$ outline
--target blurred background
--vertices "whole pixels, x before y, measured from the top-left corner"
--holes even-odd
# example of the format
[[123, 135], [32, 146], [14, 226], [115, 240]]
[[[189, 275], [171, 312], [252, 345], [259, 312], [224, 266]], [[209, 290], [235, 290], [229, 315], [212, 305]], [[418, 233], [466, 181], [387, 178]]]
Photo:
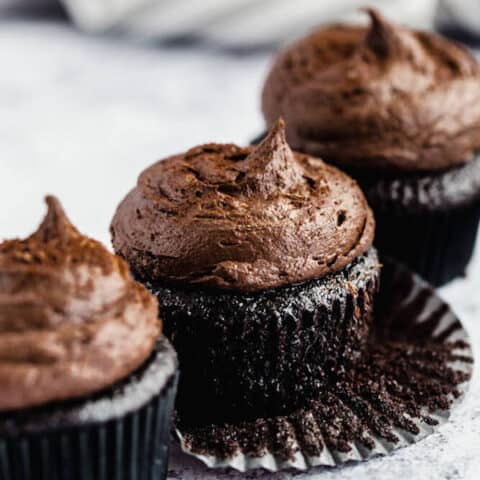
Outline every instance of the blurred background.
[[[0, 58], [2, 73], [0, 77], [0, 198], [4, 207], [0, 209], [0, 238], [26, 235], [36, 226], [44, 210], [42, 199], [46, 193], [58, 194], [75, 223], [85, 232], [109, 244], [108, 226], [116, 205], [133, 185], [139, 172], [157, 159], [200, 143], [212, 141], [246, 143], [263, 129], [259, 103], [260, 89], [275, 49], [319, 24], [338, 20], [367, 21], [358, 10], [366, 1], [342, 0], [324, 2], [315, 0], [0, 0]], [[394, 21], [421, 28], [435, 29], [475, 46], [480, 43], [480, 0], [370, 0], [369, 4], [378, 7]]]

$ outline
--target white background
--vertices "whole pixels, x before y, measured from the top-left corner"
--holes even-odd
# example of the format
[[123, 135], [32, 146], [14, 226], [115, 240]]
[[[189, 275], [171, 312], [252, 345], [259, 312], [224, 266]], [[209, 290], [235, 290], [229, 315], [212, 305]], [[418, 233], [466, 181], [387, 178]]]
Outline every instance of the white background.
[[[154, 48], [111, 39], [86, 37], [62, 24], [11, 20], [0, 25], [0, 239], [27, 235], [37, 226], [45, 212], [43, 197], [48, 193], [58, 195], [71, 219], [81, 231], [109, 244], [108, 227], [116, 205], [132, 186], [141, 170], [157, 159], [200, 143], [210, 141], [247, 143], [262, 127], [259, 105], [260, 88], [270, 59], [270, 53], [259, 53], [247, 56], [232, 56], [216, 51]], [[480, 471], [480, 390], [476, 376], [470, 394], [450, 422], [431, 438], [388, 457], [341, 469], [311, 472], [298, 478], [345, 479], [476, 479]], [[480, 263], [475, 259], [468, 280], [455, 282], [440, 292], [451, 302], [470, 332], [476, 351], [480, 345]], [[184, 467], [185, 462], [175, 456], [171, 478], [216, 478], [214, 473], [203, 473], [201, 468]], [[241, 478], [268, 477], [257, 472]], [[292, 474], [278, 474], [273, 478], [285, 480]], [[219, 478], [234, 478], [230, 473]]]

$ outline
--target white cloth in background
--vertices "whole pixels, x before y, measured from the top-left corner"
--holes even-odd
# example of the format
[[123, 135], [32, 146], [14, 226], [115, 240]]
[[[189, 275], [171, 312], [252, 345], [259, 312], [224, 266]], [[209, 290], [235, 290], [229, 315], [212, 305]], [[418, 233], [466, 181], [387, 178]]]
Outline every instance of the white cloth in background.
[[480, 37], [480, 0], [337, 0], [330, 2], [319, 0], [0, 0], [0, 15], [4, 12], [27, 12], [32, 14], [63, 4], [78, 27], [88, 32], [102, 32], [112, 30], [123, 31], [142, 37], [152, 37], [158, 40], [187, 37], [227, 47], [247, 48], [284, 43], [302, 34], [310, 28], [318, 24], [340, 20], [362, 20], [359, 8], [367, 4], [381, 8], [387, 15], [400, 23], [419, 28], [431, 28], [435, 22], [436, 26], [472, 36]]
[[11, 8], [17, 8], [25, 9], [41, 7], [49, 6], [57, 4], [56, 0], [0, 0], [0, 14], [1, 10]]
[[362, 18], [358, 12], [359, 8], [367, 4], [381, 8], [387, 15], [401, 23], [423, 28], [431, 27], [435, 12], [437, 0], [367, 0], [338, 0], [331, 2], [316, 0], [62, 0], [72, 17], [81, 28], [88, 31], [103, 31], [111, 29], [118, 29], [158, 38], [185, 37], [193, 37], [225, 46], [247, 48], [284, 42], [305, 32], [305, 30], [324, 22]]

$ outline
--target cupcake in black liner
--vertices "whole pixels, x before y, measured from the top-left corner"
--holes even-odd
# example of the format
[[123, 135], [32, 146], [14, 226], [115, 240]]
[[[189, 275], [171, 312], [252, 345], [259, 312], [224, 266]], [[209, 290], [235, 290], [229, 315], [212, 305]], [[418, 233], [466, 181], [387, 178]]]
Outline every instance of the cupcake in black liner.
[[480, 66], [475, 57], [462, 47], [432, 33], [408, 30], [390, 23], [375, 10], [367, 9], [372, 21], [370, 26], [334, 25], [320, 28], [281, 52], [273, 64], [263, 89], [262, 107], [268, 128], [281, 114], [287, 122], [287, 139], [294, 149], [322, 158], [343, 168], [359, 182], [375, 214], [376, 222], [376, 247], [406, 263], [436, 286], [464, 274], [474, 247], [480, 212]]
[[182, 373], [176, 405], [177, 425], [192, 426], [251, 419], [285, 413], [303, 405], [319, 394], [332, 372], [342, 372], [361, 355], [367, 339], [372, 316], [372, 304], [378, 288], [379, 266], [376, 252], [372, 247], [374, 224], [373, 216], [359, 187], [346, 175], [316, 158], [292, 152], [285, 140], [283, 121], [278, 121], [263, 142], [255, 148], [213, 144], [203, 145], [156, 163], [141, 174], [135, 187], [118, 207], [111, 226], [114, 250], [128, 261], [134, 274], [158, 296], [166, 333], [178, 352]]
[[[446, 422], [467, 391], [473, 367], [473, 357], [467, 333], [460, 321], [451, 309], [426, 282], [403, 266], [388, 258], [381, 257], [382, 265], [380, 287], [376, 302], [373, 322], [363, 355], [343, 373], [332, 375], [318, 396], [300, 408], [281, 415], [240, 422], [182, 428], [178, 432], [183, 452], [200, 460], [211, 468], [232, 468], [243, 471], [259, 468], [275, 471], [286, 469], [304, 470], [316, 466], [338, 466], [348, 462], [366, 460], [418, 442], [435, 431]], [[201, 476], [202, 467], [194, 462], [187, 463], [177, 451], [171, 466], [175, 473], [177, 464], [181, 464], [183, 472]]]
[[57, 199], [47, 196], [48, 214], [36, 232], [24, 240], [7, 240], [0, 244], [0, 474], [1, 480], [100, 479], [163, 479], [166, 475], [170, 422], [177, 382], [177, 363], [175, 351], [161, 332], [157, 301], [143, 286], [132, 279], [126, 262], [110, 253], [99, 243], [80, 234], [67, 219]]

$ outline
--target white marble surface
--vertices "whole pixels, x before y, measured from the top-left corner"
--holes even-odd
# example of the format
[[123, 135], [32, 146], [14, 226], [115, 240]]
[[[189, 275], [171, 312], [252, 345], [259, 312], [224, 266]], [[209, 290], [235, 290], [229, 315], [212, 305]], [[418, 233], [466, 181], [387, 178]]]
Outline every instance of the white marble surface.
[[[138, 173], [155, 159], [204, 141], [224, 141], [245, 142], [261, 129], [262, 121], [258, 109], [260, 88], [269, 58], [268, 53], [234, 58], [221, 53], [196, 50], [165, 50], [102, 38], [87, 38], [61, 24], [11, 21], [0, 23], [0, 210], [0, 238], [26, 235], [36, 227], [45, 209], [41, 199], [47, 192], [60, 196], [69, 215], [82, 231], [109, 244], [108, 226], [116, 205], [133, 184]], [[478, 479], [480, 470], [480, 387], [477, 371], [469, 394], [450, 422], [428, 439], [388, 457], [337, 469], [318, 470], [307, 473], [281, 473], [274, 475], [256, 472], [237, 477], [284, 480], [289, 478], [350, 479]], [[467, 280], [458, 281], [441, 290], [441, 294], [450, 301], [469, 331], [476, 351], [480, 345], [480, 259], [477, 253]], [[237, 479], [236, 474], [209, 471], [176, 453], [172, 460], [170, 478], [195, 479]]]

